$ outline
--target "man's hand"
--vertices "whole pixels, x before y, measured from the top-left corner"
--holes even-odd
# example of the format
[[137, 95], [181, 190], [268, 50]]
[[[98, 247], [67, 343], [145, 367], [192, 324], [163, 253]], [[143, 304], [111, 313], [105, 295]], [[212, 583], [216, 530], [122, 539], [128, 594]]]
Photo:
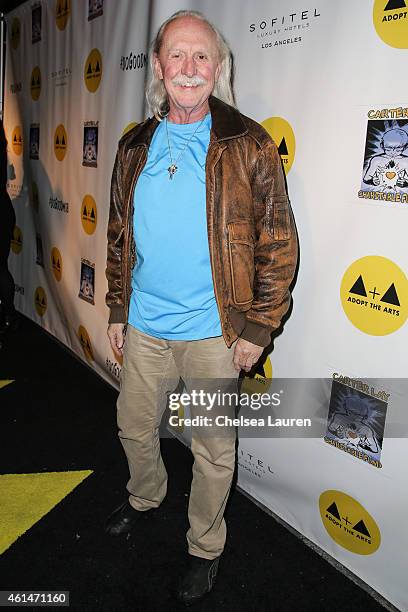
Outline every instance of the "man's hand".
[[264, 348], [254, 344], [244, 339], [240, 338], [237, 341], [234, 351], [234, 365], [236, 370], [243, 370], [248, 372], [259, 359], [263, 352]]
[[122, 323], [109, 324], [107, 332], [110, 342], [113, 351], [118, 354], [123, 355], [123, 351], [125, 340], [125, 325]]

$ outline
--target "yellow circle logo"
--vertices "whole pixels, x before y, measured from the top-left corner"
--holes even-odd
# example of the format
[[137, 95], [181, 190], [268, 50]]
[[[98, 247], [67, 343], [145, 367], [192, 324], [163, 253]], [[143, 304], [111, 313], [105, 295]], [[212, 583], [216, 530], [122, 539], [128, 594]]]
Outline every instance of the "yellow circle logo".
[[373, 15], [374, 26], [379, 37], [387, 44], [392, 47], [402, 49], [408, 48], [408, 11], [407, 0], [374, 0]]
[[90, 53], [87, 58], [85, 62], [84, 69], [84, 78], [86, 86], [89, 91], [93, 93], [98, 89], [101, 80], [102, 74], [102, 58], [101, 54], [98, 49], [94, 48]]
[[381, 537], [379, 529], [375, 521], [362, 505], [352, 497], [342, 492], [335, 490], [328, 490], [321, 494], [319, 500], [319, 506], [321, 518], [324, 526], [329, 535], [337, 544], [354, 553], [362, 555], [368, 555], [373, 553], [379, 548], [381, 541]]
[[16, 126], [13, 131], [12, 134], [12, 146], [13, 152], [17, 155], [21, 155], [22, 151], [23, 143], [22, 131], [20, 126]]
[[292, 128], [286, 120], [280, 117], [270, 117], [263, 121], [261, 124], [266, 130], [272, 138], [278, 147], [278, 151], [282, 160], [283, 165], [286, 175], [290, 171], [295, 157], [295, 136]]
[[14, 50], [18, 47], [20, 39], [20, 35], [21, 29], [20, 20], [16, 17], [15, 19], [14, 17], [11, 27], [11, 45]]
[[31, 197], [31, 201], [32, 205], [36, 212], [40, 211], [39, 210], [39, 195], [38, 188], [37, 184], [33, 181], [32, 180], [31, 187], [30, 195]]
[[139, 124], [136, 122], [132, 122], [128, 124], [124, 129], [121, 136], [122, 137]]
[[256, 365], [255, 372], [250, 375], [246, 374], [243, 379], [241, 388], [241, 392], [250, 395], [257, 393], [265, 393], [270, 387], [272, 379], [272, 365], [269, 354], [264, 362], [260, 362]]
[[41, 91], [41, 74], [40, 69], [37, 65], [32, 71], [31, 75], [30, 84], [30, 91], [32, 99], [36, 101], [39, 99]]
[[87, 361], [92, 362], [94, 359], [93, 352], [91, 344], [89, 335], [86, 329], [81, 325], [78, 330], [78, 336]]
[[96, 203], [94, 199], [91, 195], [85, 195], [85, 196], [82, 202], [81, 211], [81, 219], [83, 228], [85, 232], [89, 235], [93, 234], [96, 228], [97, 220], [97, 210]]
[[408, 311], [408, 284], [407, 277], [399, 267], [389, 259], [378, 256], [366, 256], [354, 262], [347, 270], [343, 277], [341, 284], [340, 295], [343, 308], [351, 323], [365, 333], [377, 336], [382, 336], [395, 332], [406, 322]]
[[71, 10], [70, 4], [70, 0], [56, 0], [56, 24], [59, 30], [64, 30], [66, 26]]
[[59, 248], [53, 247], [52, 251], [51, 252], [51, 263], [53, 272], [55, 277], [58, 282], [61, 280], [62, 272], [62, 259], [61, 254], [58, 249]]
[[44, 289], [40, 286], [35, 290], [34, 299], [35, 308], [38, 315], [42, 317], [44, 314], [47, 308], [47, 300], [46, 295]]
[[11, 247], [12, 251], [16, 254], [18, 254], [22, 251], [23, 238], [21, 229], [16, 225], [15, 225], [13, 230], [13, 234], [11, 242]]
[[64, 126], [61, 124], [56, 127], [54, 138], [54, 150], [56, 158], [60, 161], [62, 161], [66, 155], [67, 145], [67, 134]]

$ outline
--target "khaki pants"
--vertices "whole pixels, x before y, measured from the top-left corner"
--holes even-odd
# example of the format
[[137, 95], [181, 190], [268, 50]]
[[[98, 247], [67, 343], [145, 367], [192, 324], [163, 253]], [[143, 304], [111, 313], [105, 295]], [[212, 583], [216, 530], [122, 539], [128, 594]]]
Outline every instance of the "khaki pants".
[[[160, 452], [159, 425], [167, 403], [167, 394], [174, 391], [181, 377], [188, 393], [197, 388], [213, 391], [236, 391], [238, 374], [233, 365], [234, 344], [229, 350], [222, 336], [194, 341], [171, 341], [159, 339], [143, 333], [128, 325], [121, 378], [121, 388], [117, 403], [119, 436], [128, 460], [130, 477], [127, 487], [130, 494], [129, 501], [134, 509], [142, 511], [159, 506], [167, 492], [167, 474]], [[194, 456], [193, 475], [188, 511], [190, 527], [187, 533], [188, 550], [190, 554], [211, 560], [222, 553], [226, 537], [226, 526], [223, 516], [230, 489], [235, 467], [235, 428], [223, 428], [222, 435], [218, 436], [213, 432], [204, 434], [202, 429], [193, 428], [191, 450]], [[223, 414], [235, 417], [235, 408], [223, 408]], [[213, 418], [216, 408], [210, 413]], [[215, 379], [211, 390], [211, 379]], [[204, 379], [201, 386], [198, 379]], [[195, 413], [192, 407], [191, 416]]]

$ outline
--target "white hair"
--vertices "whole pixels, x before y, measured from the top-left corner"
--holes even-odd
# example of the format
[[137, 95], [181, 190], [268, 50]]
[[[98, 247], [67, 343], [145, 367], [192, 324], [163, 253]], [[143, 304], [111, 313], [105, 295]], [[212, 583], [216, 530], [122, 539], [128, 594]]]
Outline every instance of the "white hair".
[[150, 76], [146, 90], [146, 98], [149, 106], [154, 115], [158, 120], [162, 120], [169, 112], [169, 105], [168, 96], [162, 80], [157, 77], [154, 65], [154, 59], [159, 53], [162, 45], [164, 33], [166, 28], [169, 24], [177, 19], [184, 17], [192, 17], [198, 19], [207, 24], [215, 35], [221, 68], [219, 77], [214, 86], [213, 95], [230, 105], [235, 106], [235, 101], [232, 86], [232, 53], [227, 43], [219, 30], [212, 24], [199, 12], [190, 10], [180, 10], [168, 18], [160, 27], [152, 43], [149, 56], [150, 72]]

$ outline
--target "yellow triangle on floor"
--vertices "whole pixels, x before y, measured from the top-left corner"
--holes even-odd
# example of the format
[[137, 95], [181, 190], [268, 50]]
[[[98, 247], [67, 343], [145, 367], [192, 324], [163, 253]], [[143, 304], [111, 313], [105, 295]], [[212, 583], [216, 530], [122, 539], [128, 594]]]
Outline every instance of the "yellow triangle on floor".
[[14, 380], [0, 380], [0, 389], [14, 382]]
[[90, 470], [77, 471], [22, 474], [6, 474], [0, 475], [0, 555], [8, 548], [23, 534], [53, 508], [77, 486], [93, 472]]

